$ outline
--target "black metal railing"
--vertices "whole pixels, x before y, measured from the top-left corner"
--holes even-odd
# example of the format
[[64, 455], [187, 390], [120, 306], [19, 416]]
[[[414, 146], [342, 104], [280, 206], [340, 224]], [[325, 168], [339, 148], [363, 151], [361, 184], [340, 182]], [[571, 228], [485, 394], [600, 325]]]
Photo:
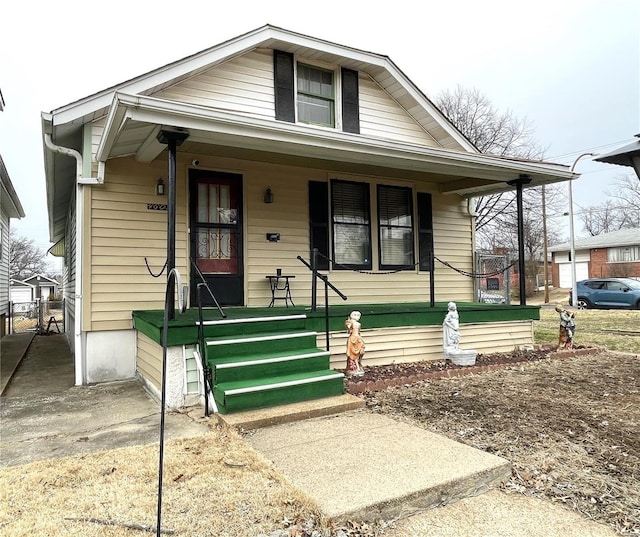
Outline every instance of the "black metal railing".
[[211, 399], [212, 407], [216, 408], [213, 391], [213, 387], [215, 383], [215, 377], [214, 373], [210, 367], [208, 361], [206, 354], [206, 345], [204, 333], [204, 319], [202, 301], [202, 291], [205, 287], [213, 299], [222, 317], [226, 319], [226, 315], [218, 303], [214, 295], [209, 286], [206, 282], [197, 283], [198, 320], [198, 357], [201, 363], [203, 380], [205, 416], [209, 417], [209, 402]]
[[314, 313], [317, 309], [317, 280], [320, 279], [324, 284], [325, 319], [326, 351], [330, 350], [329, 334], [330, 330], [329, 311], [329, 288], [335, 292], [339, 297], [346, 301], [347, 297], [328, 280], [328, 276], [319, 272], [317, 268], [317, 262], [318, 250], [317, 248], [313, 250], [311, 263], [308, 262], [300, 256], [296, 258], [312, 271], [312, 286], [311, 309]]

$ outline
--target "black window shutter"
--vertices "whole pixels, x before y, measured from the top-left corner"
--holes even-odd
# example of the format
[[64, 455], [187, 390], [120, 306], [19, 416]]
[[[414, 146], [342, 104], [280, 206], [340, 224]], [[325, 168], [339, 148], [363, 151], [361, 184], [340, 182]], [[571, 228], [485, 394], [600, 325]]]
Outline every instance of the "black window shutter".
[[294, 74], [294, 61], [293, 54], [278, 50], [274, 50], [274, 79], [275, 101], [275, 110], [276, 120], [291, 122], [295, 122]]
[[360, 133], [359, 118], [359, 91], [358, 72], [350, 69], [342, 68], [342, 123], [343, 131], [358, 134]]
[[328, 182], [309, 181], [309, 208], [311, 257], [315, 248], [317, 248], [320, 254], [317, 259], [317, 268], [323, 270], [329, 269], [329, 234], [328, 217], [329, 213], [328, 200]]
[[419, 251], [419, 264], [420, 270], [432, 271], [434, 250], [433, 235], [432, 200], [431, 194], [425, 193], [417, 193], [418, 215]]

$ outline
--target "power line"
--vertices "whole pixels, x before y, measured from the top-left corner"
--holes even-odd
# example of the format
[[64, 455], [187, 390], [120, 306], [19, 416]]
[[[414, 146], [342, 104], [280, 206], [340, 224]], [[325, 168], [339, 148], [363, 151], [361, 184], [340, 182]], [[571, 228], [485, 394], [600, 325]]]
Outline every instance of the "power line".
[[585, 152], [591, 152], [597, 149], [599, 149], [616, 146], [624, 143], [628, 141], [631, 137], [624, 140], [619, 141], [584, 149], [571, 152], [554, 156], [547, 157], [546, 160], [557, 159], [562, 159], [572, 157], [576, 155], [581, 154]]

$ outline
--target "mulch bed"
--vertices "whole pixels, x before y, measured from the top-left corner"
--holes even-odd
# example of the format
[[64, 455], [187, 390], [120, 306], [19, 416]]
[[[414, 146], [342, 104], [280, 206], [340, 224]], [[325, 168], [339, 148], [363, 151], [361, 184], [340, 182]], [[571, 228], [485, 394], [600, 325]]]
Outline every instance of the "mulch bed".
[[413, 384], [420, 381], [434, 379], [458, 377], [506, 368], [547, 359], [559, 359], [594, 354], [602, 352], [602, 348], [577, 346], [572, 349], [559, 350], [554, 346], [538, 346], [531, 350], [522, 350], [505, 353], [478, 354], [475, 365], [465, 366], [454, 364], [447, 360], [400, 363], [378, 366], [366, 366], [365, 358], [365, 376], [357, 377], [345, 377], [345, 388], [348, 393], [355, 395], [382, 390], [391, 387]]

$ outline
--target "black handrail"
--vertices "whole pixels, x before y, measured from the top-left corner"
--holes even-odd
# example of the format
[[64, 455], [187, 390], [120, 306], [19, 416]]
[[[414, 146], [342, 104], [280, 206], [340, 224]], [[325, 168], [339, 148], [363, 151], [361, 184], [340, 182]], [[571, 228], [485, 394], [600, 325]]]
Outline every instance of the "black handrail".
[[[191, 264], [195, 269], [202, 282], [207, 289], [212, 299], [220, 314], [224, 318], [228, 317], [227, 316], [222, 309], [217, 300], [210, 287], [206, 281], [204, 276], [195, 262], [191, 257]], [[199, 291], [201, 284], [197, 284], [197, 288]]]
[[206, 356], [206, 351], [204, 333], [204, 322], [202, 310], [202, 295], [201, 291], [202, 287], [208, 287], [210, 294], [211, 292], [206, 282], [197, 284], [198, 313], [199, 317], [198, 330], [198, 335], [200, 359], [203, 371], [204, 402], [205, 408], [205, 416], [209, 417], [209, 393], [213, 401], [213, 392], [214, 378]]
[[330, 351], [329, 334], [330, 329], [329, 322], [329, 310], [328, 289], [330, 288], [341, 298], [346, 301], [347, 297], [338, 289], [328, 281], [328, 276], [320, 273], [317, 269], [317, 259], [318, 249], [314, 249], [313, 252], [312, 265], [310, 264], [300, 256], [297, 256], [297, 259], [302, 262], [305, 266], [311, 270], [312, 274], [312, 289], [311, 310], [316, 312], [316, 279], [319, 278], [324, 282], [325, 292], [325, 324], [326, 346], [326, 350]]

